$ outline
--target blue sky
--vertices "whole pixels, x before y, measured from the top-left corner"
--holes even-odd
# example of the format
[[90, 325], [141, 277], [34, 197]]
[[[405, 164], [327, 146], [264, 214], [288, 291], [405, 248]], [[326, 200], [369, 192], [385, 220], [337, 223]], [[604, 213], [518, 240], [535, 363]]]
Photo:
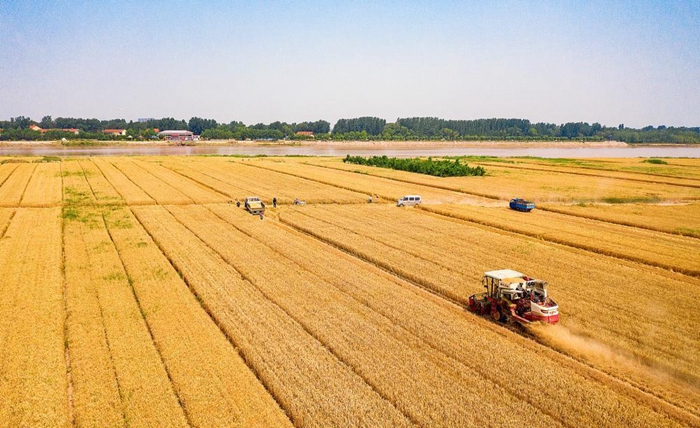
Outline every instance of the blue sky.
[[141, 117], [207, 117], [226, 122], [236, 120], [251, 123], [279, 120], [291, 122], [375, 115], [392, 121], [398, 117], [433, 116], [456, 119], [510, 117], [559, 123], [570, 121], [600, 122], [604, 124], [700, 126], [700, 1], [424, 1], [407, 2], [223, 1], [28, 1], [2, 0], [0, 8], [0, 119], [23, 115], [39, 120], [42, 115], [134, 119]]

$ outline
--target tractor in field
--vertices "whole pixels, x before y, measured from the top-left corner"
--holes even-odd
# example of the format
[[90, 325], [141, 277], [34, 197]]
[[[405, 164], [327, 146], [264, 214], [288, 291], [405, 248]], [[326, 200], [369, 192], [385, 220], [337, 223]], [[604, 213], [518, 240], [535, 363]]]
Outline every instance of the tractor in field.
[[529, 277], [519, 272], [507, 269], [485, 272], [481, 282], [487, 291], [470, 296], [468, 310], [481, 315], [490, 315], [495, 321], [504, 322], [514, 322], [522, 324], [527, 324], [535, 321], [551, 324], [557, 323], [559, 319], [558, 306], [547, 294], [547, 282]]
[[510, 200], [509, 205], [510, 209], [523, 212], [529, 212], [535, 209], [535, 203], [519, 198], [514, 198]]
[[259, 197], [246, 197], [244, 202], [244, 206], [245, 210], [254, 215], [264, 214], [265, 209], [265, 205]]

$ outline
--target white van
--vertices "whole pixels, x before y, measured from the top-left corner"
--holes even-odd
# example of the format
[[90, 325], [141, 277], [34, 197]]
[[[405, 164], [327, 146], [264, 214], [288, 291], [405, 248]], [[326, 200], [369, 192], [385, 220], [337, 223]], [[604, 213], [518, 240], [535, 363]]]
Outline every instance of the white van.
[[421, 202], [421, 197], [417, 195], [408, 195], [401, 198], [397, 201], [397, 206], [401, 207], [402, 206], [412, 206], [419, 205]]

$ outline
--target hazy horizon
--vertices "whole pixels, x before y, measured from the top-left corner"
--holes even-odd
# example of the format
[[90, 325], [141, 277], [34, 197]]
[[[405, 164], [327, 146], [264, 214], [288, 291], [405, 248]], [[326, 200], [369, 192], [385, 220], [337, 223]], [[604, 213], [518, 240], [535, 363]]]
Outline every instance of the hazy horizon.
[[22, 115], [39, 121], [42, 116], [135, 120], [140, 117], [188, 119], [194, 115], [227, 123], [236, 120], [249, 124], [275, 121], [298, 122], [323, 119], [333, 123], [340, 118], [376, 116], [392, 121], [399, 117], [434, 116], [448, 119], [521, 118], [537, 122], [598, 122], [607, 126], [700, 126], [700, 2], [669, 1], [569, 2], [565, 5], [545, 2], [396, 2], [258, 2], [157, 2], [105, 1], [85, 2], [61, 1], [41, 2], [8, 0], [0, 4], [0, 44], [5, 48], [0, 70], [0, 121]]

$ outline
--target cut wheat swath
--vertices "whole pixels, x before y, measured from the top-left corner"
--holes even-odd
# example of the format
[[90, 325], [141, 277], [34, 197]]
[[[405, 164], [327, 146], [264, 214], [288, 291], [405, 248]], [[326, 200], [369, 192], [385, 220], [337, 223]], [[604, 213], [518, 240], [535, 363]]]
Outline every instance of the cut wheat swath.
[[63, 283], [61, 272], [61, 221], [59, 208], [44, 209], [18, 209], [0, 244], [0, 270], [2, 277], [0, 284], [0, 409], [0, 424], [7, 426], [55, 427], [68, 426], [69, 418], [68, 386], [63, 333], [64, 308], [62, 295]]
[[198, 426], [215, 426], [219, 427], [236, 426], [283, 427], [292, 425], [284, 413], [247, 366], [214, 322], [208, 315], [156, 245], [126, 207], [104, 212], [109, 232], [115, 243], [156, 344], [167, 367], [175, 388], [192, 424]]

